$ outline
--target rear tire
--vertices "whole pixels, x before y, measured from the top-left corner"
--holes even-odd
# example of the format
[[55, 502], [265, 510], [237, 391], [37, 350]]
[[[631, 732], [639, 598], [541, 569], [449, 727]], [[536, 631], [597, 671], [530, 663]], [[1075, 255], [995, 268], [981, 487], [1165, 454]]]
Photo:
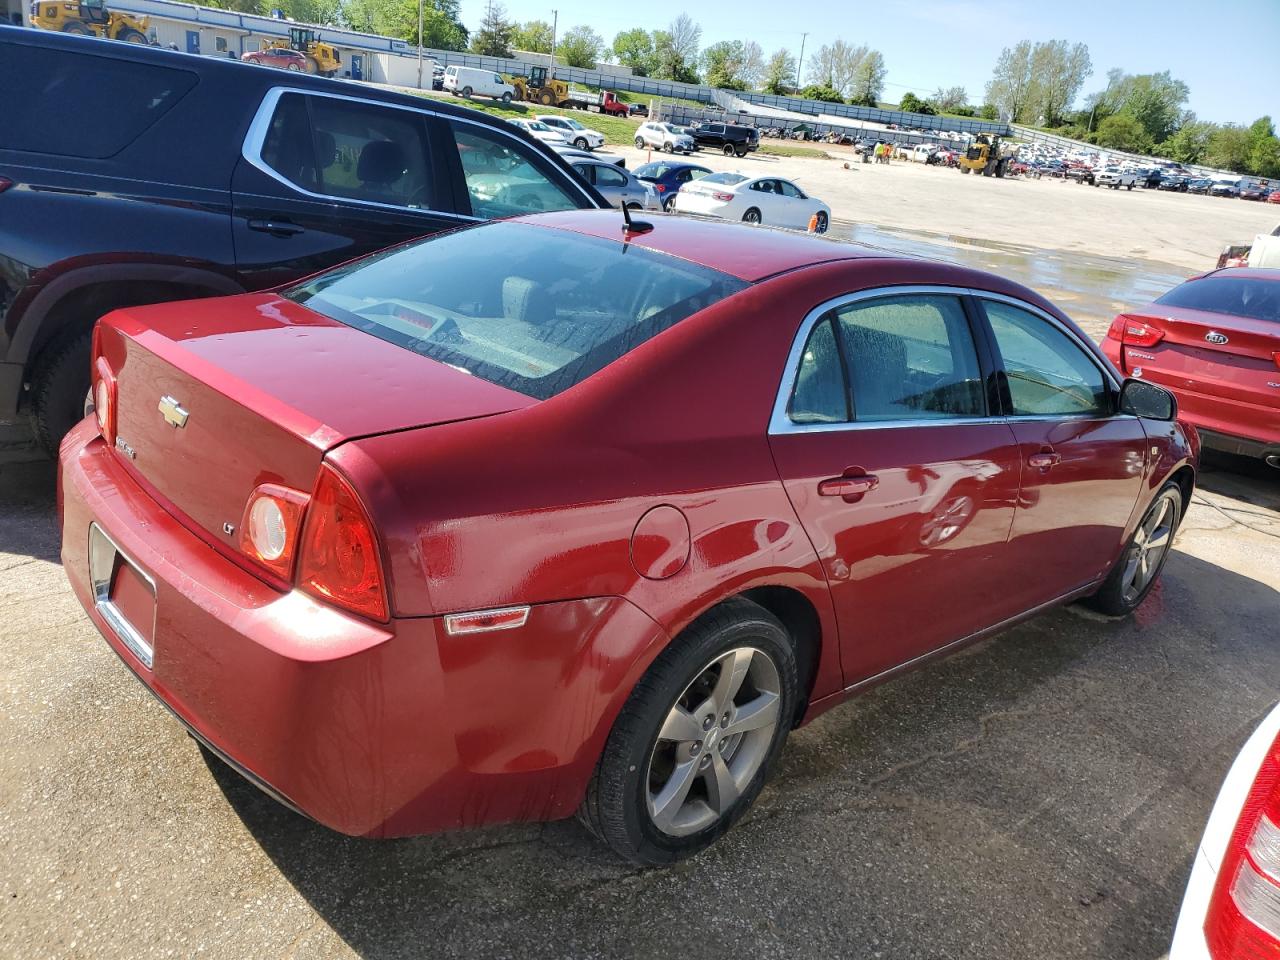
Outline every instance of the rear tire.
[[726, 157], [733, 156], [735, 152], [733, 146], [729, 144], [725, 144], [722, 150], [723, 153]]
[[86, 36], [92, 35], [92, 31], [85, 25], [77, 21], [73, 21], [66, 24], [61, 31], [69, 34]]
[[663, 208], [665, 212], [672, 213], [675, 211], [676, 195], [672, 193], [672, 195], [663, 200]]
[[825, 234], [829, 228], [829, 219], [827, 214], [822, 211], [818, 211], [816, 215], [817, 219], [814, 231], [818, 234]]
[[469, 100], [472, 98], [473, 91], [470, 86], [463, 87], [462, 94], [463, 98]]
[[36, 438], [42, 447], [53, 456], [57, 455], [59, 444], [68, 431], [85, 416], [86, 399], [90, 386], [91, 333], [86, 333], [51, 348], [38, 364], [32, 378], [32, 421]]
[[761, 211], [754, 207], [747, 210], [743, 216], [743, 221], [749, 223], [756, 224], [760, 224], [762, 221]]
[[123, 28], [117, 34], [115, 39], [121, 42], [137, 44], [147, 44], [147, 37], [141, 32], [133, 28]]
[[[764, 608], [737, 597], [706, 613], [665, 649], [634, 688], [611, 731], [577, 814], [585, 827], [623, 859], [642, 866], [664, 866], [698, 853], [728, 831], [758, 796], [789, 731], [799, 695], [795, 650], [783, 625]], [[754, 715], [760, 726], [733, 732], [738, 723]], [[677, 777], [686, 785], [681, 795]], [[656, 804], [670, 799], [664, 810]]]
[[1163, 486], [1152, 502], [1107, 578], [1095, 594], [1081, 601], [1086, 606], [1110, 616], [1127, 616], [1139, 607], [1158, 580], [1168, 556], [1182, 516], [1182, 494], [1178, 483], [1171, 481]]

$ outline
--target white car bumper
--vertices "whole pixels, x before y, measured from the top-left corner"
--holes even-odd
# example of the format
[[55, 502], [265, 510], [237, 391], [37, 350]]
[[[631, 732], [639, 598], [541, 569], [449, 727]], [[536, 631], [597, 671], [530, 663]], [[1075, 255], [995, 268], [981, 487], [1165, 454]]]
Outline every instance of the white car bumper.
[[687, 189], [683, 189], [676, 195], [675, 204], [675, 210], [679, 212], [721, 217], [726, 215], [729, 204], [705, 193], [692, 193]]

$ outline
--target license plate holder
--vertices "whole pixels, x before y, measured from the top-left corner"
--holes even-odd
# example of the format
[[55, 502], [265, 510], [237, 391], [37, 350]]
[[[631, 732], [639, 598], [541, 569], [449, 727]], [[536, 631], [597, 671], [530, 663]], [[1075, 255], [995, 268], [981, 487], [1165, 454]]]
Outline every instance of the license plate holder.
[[147, 670], [152, 669], [154, 650], [155, 612], [155, 582], [94, 522], [89, 531], [89, 570], [95, 608], [120, 640]]

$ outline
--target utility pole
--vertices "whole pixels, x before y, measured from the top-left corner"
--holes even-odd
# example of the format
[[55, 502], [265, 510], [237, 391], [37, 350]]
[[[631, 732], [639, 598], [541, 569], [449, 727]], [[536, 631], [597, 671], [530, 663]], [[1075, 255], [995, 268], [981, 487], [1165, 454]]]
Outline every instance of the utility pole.
[[806, 32], [802, 34], [802, 40], [797, 67], [796, 78], [796, 89], [798, 93], [801, 86], [801, 70], [803, 62], [804, 48], [808, 33]]
[[553, 29], [551, 50], [550, 77], [554, 80], [556, 71], [556, 48], [558, 21], [558, 10], [553, 9]]
[[424, 0], [418, 0], [418, 32], [419, 36], [418, 51], [418, 74], [417, 83], [418, 89], [422, 90], [423, 76], [423, 40], [424, 18]]

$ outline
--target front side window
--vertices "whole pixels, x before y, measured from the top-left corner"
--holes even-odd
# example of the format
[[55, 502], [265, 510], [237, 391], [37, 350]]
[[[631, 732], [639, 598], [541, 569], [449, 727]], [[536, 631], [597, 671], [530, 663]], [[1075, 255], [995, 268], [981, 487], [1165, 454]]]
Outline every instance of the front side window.
[[595, 184], [599, 186], [614, 187], [625, 187], [629, 184], [626, 175], [615, 167], [597, 164], [593, 165], [595, 169]]
[[585, 198], [579, 199], [569, 193], [569, 188], [551, 180], [516, 141], [495, 132], [471, 125], [455, 124], [453, 128], [473, 215], [489, 219], [520, 215], [535, 212], [569, 210], [585, 206]]
[[1106, 380], [1098, 365], [1083, 348], [1057, 327], [1038, 315], [1002, 302], [985, 300], [984, 306], [1006, 372], [1013, 416], [1105, 416], [1111, 413], [1111, 400]]
[[544, 400], [566, 390], [682, 320], [748, 287], [746, 282], [674, 257], [622, 243], [516, 222], [497, 222], [441, 235], [407, 246], [400, 246], [321, 275], [284, 292], [284, 296], [371, 335], [531, 397]]
[[970, 328], [960, 299], [945, 295], [902, 295], [855, 302], [832, 311], [848, 369], [853, 420], [862, 422], [986, 416], [980, 368]]

